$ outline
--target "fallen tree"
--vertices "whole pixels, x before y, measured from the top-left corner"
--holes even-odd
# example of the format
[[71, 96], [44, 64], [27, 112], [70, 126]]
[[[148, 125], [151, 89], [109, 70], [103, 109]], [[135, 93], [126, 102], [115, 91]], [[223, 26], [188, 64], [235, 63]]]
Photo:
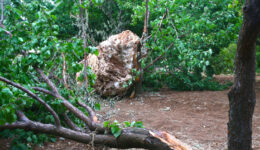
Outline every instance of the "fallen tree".
[[70, 120], [70, 118], [63, 113], [64, 119], [69, 128], [63, 127], [59, 116], [60, 114], [56, 113], [47, 103], [34, 93], [28, 89], [24, 87], [19, 84], [0, 76], [0, 81], [4, 82], [9, 85], [13, 86], [21, 90], [44, 106], [51, 114], [54, 118], [56, 124], [46, 124], [28, 119], [22, 111], [16, 110], [17, 121], [9, 124], [0, 125], [0, 131], [7, 129], [23, 129], [29, 131], [33, 131], [39, 133], [44, 133], [66, 138], [79, 142], [89, 144], [93, 146], [102, 145], [114, 148], [142, 148], [149, 149], [172, 150], [187, 150], [191, 149], [191, 148], [171, 135], [166, 132], [162, 131], [158, 131], [142, 128], [136, 128], [130, 127], [121, 129], [121, 133], [116, 138], [112, 133], [111, 128], [107, 127], [100, 123], [93, 109], [83, 102], [78, 100], [77, 104], [82, 107], [88, 112], [88, 116], [83, 113], [83, 112], [73, 105], [65, 98], [60, 94], [57, 88], [53, 82], [45, 75], [41, 69], [35, 67], [35, 69], [40, 76], [43, 81], [48, 84], [52, 91], [39, 87], [33, 87], [34, 90], [50, 95], [61, 100], [66, 109], [72, 113], [81, 120], [85, 123], [86, 128], [80, 128]]

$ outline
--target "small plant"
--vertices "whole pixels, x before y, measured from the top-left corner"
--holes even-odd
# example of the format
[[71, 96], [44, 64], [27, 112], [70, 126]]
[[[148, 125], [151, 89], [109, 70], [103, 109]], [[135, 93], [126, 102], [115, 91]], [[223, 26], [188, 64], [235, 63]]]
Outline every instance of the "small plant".
[[[113, 123], [110, 123], [110, 121], [105, 121], [104, 123], [104, 127], [110, 129], [111, 132], [116, 138], [120, 136], [121, 134], [122, 128], [121, 130], [120, 125], [116, 119]], [[124, 127], [128, 128], [129, 127], [144, 128], [142, 121], [138, 121], [136, 122], [134, 121], [130, 123], [131, 122], [125, 121], [124, 123]]]
[[138, 121], [136, 122], [134, 121], [130, 123], [131, 122], [125, 121], [124, 124], [125, 127], [133, 127], [140, 128], [144, 128], [142, 121]]
[[120, 127], [120, 125], [116, 120], [111, 124], [110, 125], [110, 121], [108, 121], [104, 122], [104, 127], [110, 129], [112, 133], [116, 138], [120, 136], [121, 135], [121, 131], [122, 131]]

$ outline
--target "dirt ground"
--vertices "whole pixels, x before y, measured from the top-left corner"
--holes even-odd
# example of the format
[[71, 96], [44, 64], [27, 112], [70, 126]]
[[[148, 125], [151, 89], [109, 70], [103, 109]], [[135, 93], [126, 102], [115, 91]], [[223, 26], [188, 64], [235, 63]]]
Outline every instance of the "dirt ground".
[[[116, 120], [123, 123], [125, 121], [143, 121], [145, 127], [160, 130], [167, 131], [189, 145], [195, 150], [223, 150], [227, 149], [227, 133], [228, 111], [228, 101], [227, 94], [229, 90], [219, 91], [204, 91], [180, 92], [165, 90], [158, 92], [153, 92], [146, 93], [140, 97], [135, 99], [126, 99], [116, 102], [113, 108], [110, 107], [109, 103], [104, 103], [99, 114], [107, 119]], [[256, 91], [256, 97], [257, 99], [253, 121], [253, 146], [254, 150], [260, 150], [260, 76], [257, 76]], [[33, 148], [36, 150], [50, 150], [54, 149], [59, 150], [77, 150], [90, 149], [87, 145], [76, 143], [72, 141], [63, 139], [62, 138], [55, 143], [47, 143], [42, 147]], [[232, 80], [232, 76], [218, 76], [217, 80], [223, 82], [227, 80]], [[8, 146], [8, 141], [0, 141], [0, 150], [5, 150]]]

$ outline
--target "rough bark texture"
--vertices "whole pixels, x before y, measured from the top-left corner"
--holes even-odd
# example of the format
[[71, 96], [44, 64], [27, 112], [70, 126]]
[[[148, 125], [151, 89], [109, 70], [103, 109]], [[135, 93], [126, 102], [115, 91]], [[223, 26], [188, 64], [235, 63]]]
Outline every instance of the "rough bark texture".
[[148, 28], [147, 30], [149, 19], [149, 4], [148, 6], [149, 0], [146, 0], [146, 6], [145, 13], [144, 26], [141, 41], [140, 40], [141, 46], [139, 50], [138, 48], [137, 59], [137, 71], [138, 71], [140, 75], [137, 76], [135, 80], [135, 94], [138, 95], [142, 94], [143, 90], [142, 92], [143, 73], [143, 69], [141, 65], [141, 60], [147, 53], [146, 43], [148, 35]]
[[238, 41], [237, 51], [235, 63], [235, 76], [233, 88], [231, 90], [228, 95], [230, 103], [229, 117], [228, 130], [228, 150], [252, 150], [252, 120], [255, 104], [255, 45], [257, 37], [260, 31], [260, 0], [247, 0], [243, 8], [244, 14], [244, 19], [242, 27], [240, 33]]
[[118, 95], [122, 96], [126, 93], [130, 86], [125, 87], [124, 84], [128, 84], [128, 83], [133, 77], [132, 73], [132, 69], [136, 68], [135, 63], [140, 42], [140, 38], [129, 30], [128, 30], [119, 34], [111, 36], [108, 40], [101, 42], [98, 47], [99, 55], [97, 56], [91, 54], [88, 56], [87, 63], [93, 70], [96, 75], [95, 89], [100, 95], [105, 96], [113, 96]]
[[130, 128], [123, 129], [121, 134], [117, 139], [113, 135], [107, 134], [97, 134], [93, 133], [91, 134], [77, 131], [69, 129], [63, 127], [57, 128], [56, 126], [49, 124], [45, 124], [37, 122], [32, 121], [27, 118], [23, 116], [24, 119], [19, 121], [12, 124], [0, 125], [0, 131], [7, 129], [23, 129], [40, 133], [44, 133], [62, 137], [83, 143], [97, 145], [104, 145], [113, 148], [127, 149], [128, 148], [142, 148], [154, 150], [191, 150], [191, 148], [187, 145], [178, 140], [174, 137], [165, 132], [158, 132], [156, 133], [146, 129]]

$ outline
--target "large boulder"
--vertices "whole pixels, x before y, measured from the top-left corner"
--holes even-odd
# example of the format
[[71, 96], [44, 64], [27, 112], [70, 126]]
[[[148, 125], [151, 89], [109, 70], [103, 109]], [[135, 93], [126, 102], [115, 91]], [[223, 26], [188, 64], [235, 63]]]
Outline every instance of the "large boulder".
[[133, 78], [132, 73], [132, 69], [136, 68], [137, 63], [136, 60], [137, 53], [140, 43], [140, 39], [137, 35], [130, 31], [126, 30], [119, 34], [111, 36], [108, 40], [101, 42], [98, 47], [99, 54], [98, 56], [90, 54], [87, 60], [89, 66], [91, 66], [93, 71], [96, 75], [96, 80], [94, 88], [95, 88], [96, 92], [103, 96], [114, 96], [118, 95], [120, 96], [125, 95], [130, 86], [124, 86]]

